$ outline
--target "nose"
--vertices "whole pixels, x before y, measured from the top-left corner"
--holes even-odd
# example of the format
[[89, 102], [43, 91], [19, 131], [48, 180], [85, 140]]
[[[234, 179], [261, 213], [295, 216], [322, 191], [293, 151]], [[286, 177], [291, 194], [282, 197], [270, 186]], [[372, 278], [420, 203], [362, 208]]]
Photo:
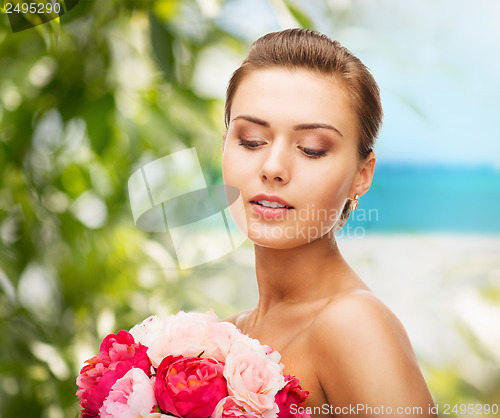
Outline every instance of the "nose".
[[290, 162], [291, 164], [290, 156], [287, 155], [285, 144], [281, 144], [276, 140], [268, 150], [265, 156], [265, 159], [261, 167], [260, 174], [261, 180], [265, 182], [276, 182], [284, 185], [288, 183], [290, 178]]

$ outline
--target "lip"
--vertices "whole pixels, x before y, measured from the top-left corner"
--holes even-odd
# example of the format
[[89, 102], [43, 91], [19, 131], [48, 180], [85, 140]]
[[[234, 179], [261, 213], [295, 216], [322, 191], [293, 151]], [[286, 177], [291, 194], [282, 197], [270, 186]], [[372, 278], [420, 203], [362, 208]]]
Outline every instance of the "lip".
[[287, 206], [287, 208], [289, 208], [293, 209], [293, 206], [289, 203], [283, 199], [278, 196], [272, 195], [260, 194], [255, 196], [250, 199], [251, 202], [255, 202], [263, 200], [266, 200], [272, 202], [276, 202], [283, 205]]
[[[260, 194], [251, 198], [250, 202], [252, 206], [253, 211], [260, 216], [266, 219], [284, 218], [289, 211], [295, 209], [292, 205], [283, 199], [278, 196], [272, 195]], [[255, 203], [262, 200], [266, 200], [272, 202], [276, 202], [286, 206], [285, 208], [268, 208]]]

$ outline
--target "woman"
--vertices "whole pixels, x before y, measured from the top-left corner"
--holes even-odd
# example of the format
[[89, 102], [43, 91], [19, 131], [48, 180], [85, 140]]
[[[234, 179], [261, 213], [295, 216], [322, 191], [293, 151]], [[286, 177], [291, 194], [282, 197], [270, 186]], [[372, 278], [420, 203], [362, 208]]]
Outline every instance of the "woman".
[[341, 256], [334, 235], [348, 219], [349, 212], [357, 207], [359, 198], [370, 189], [376, 159], [372, 148], [382, 120], [382, 111], [377, 83], [365, 66], [345, 48], [321, 34], [310, 30], [292, 29], [263, 36], [252, 45], [248, 56], [233, 75], [228, 85], [226, 105], [226, 132], [224, 136], [223, 169], [224, 183], [239, 188], [245, 212], [231, 211], [235, 221], [254, 243], [259, 297], [257, 307], [229, 318], [242, 332], [279, 351], [287, 373], [299, 377], [303, 388], [310, 392], [307, 405], [315, 415], [324, 414], [339, 416], [435, 416], [431, 411], [433, 402], [404, 329], [396, 317], [369, 289]]

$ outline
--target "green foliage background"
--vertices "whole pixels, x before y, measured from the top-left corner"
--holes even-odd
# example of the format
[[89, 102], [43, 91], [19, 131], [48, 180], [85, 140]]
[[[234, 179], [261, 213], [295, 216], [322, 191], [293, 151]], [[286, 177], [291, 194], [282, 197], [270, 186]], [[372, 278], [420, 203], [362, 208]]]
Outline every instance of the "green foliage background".
[[214, 25], [195, 1], [142, 1], [128, 2], [107, 0], [96, 2], [83, 1], [62, 19], [28, 30], [12, 34], [3, 14], [0, 29], [0, 55], [1, 89], [8, 102], [2, 109], [0, 137], [0, 218], [2, 229], [0, 248], [0, 380], [0, 417], [66, 417], [78, 415], [75, 379], [83, 359], [95, 353], [104, 334], [130, 327], [155, 312], [173, 313], [181, 309], [202, 311], [211, 306], [222, 316], [235, 309], [230, 305], [207, 297], [196, 284], [200, 274], [164, 269], [164, 262], [173, 257], [171, 249], [155, 235], [142, 232], [133, 225], [126, 184], [132, 172], [144, 163], [187, 147], [196, 146], [208, 185], [219, 181], [220, 140], [223, 128], [222, 103], [218, 100], [197, 97], [190, 85], [199, 52], [211, 45], [223, 44], [243, 53], [243, 43]]
[[[126, 186], [130, 174], [143, 164], [186, 147], [196, 147], [208, 184], [220, 183], [220, 142], [223, 129], [223, 101], [198, 95], [192, 81], [202, 54], [210, 48], [223, 48], [243, 57], [248, 43], [225, 31], [206, 10], [206, 2], [193, 0], [139, 1], [82, 1], [64, 18], [12, 35], [6, 16], [0, 15], [0, 121], [0, 417], [69, 417], [78, 415], [75, 379], [84, 359], [94, 355], [104, 334], [129, 328], [152, 313], [168, 314], [183, 310], [203, 311], [212, 307], [222, 318], [247, 304], [249, 268], [246, 264], [226, 258], [223, 272], [215, 269], [178, 271], [164, 268], [174, 257], [171, 246], [160, 235], [141, 232], [133, 224]], [[500, 399], [500, 382], [488, 393], [480, 393], [451, 370], [429, 370], [431, 389], [440, 401], [463, 403], [465, 399], [487, 403]], [[310, 18], [297, 7], [285, 1], [272, 1], [270, 5], [300, 26], [312, 27]], [[214, 294], [213, 288], [226, 290]]]

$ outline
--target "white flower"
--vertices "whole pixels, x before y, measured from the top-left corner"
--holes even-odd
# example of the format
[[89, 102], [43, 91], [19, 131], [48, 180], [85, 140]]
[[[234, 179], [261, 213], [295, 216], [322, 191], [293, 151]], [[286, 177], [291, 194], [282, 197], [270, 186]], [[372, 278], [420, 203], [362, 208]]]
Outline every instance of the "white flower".
[[146, 319], [140, 324], [134, 326], [129, 332], [134, 337], [135, 341], [140, 343], [148, 347], [150, 347], [152, 343], [166, 332], [166, 321], [159, 318], [158, 316], [152, 315]]
[[176, 315], [171, 315], [165, 321], [153, 316], [149, 318], [139, 325], [131, 329], [131, 334], [139, 341], [148, 347], [148, 354], [154, 367], [157, 368], [163, 359], [169, 355], [182, 355], [186, 357], [196, 357], [202, 354], [202, 357], [220, 357], [217, 344], [208, 334], [211, 326], [217, 323], [217, 317], [214, 312], [210, 310], [205, 314], [180, 312]]

